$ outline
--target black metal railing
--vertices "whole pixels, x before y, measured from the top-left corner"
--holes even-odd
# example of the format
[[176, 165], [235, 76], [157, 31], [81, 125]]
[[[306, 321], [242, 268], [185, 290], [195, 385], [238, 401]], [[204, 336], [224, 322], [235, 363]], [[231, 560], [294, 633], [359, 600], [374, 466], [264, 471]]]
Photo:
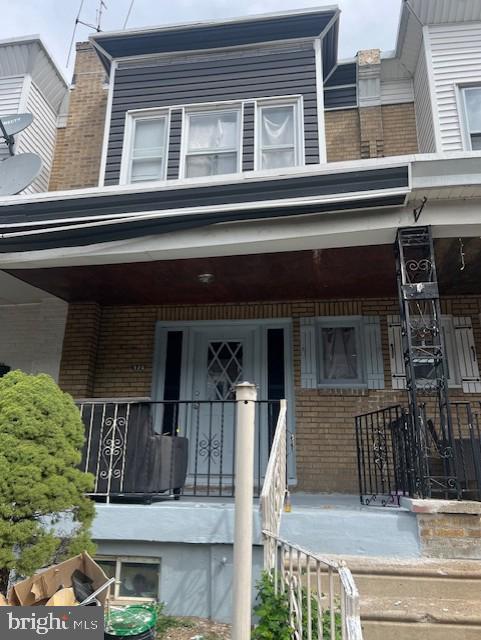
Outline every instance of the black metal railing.
[[400, 497], [481, 500], [481, 454], [480, 403], [473, 405], [468, 402], [452, 402], [451, 407], [451, 427], [449, 431], [438, 426], [440, 421], [430, 417], [429, 405], [419, 407], [418, 427], [409, 412], [399, 405], [392, 406], [355, 417], [360, 495], [362, 504], [399, 505]]
[[[235, 483], [236, 401], [168, 401], [96, 399], [77, 402], [87, 431], [81, 467], [95, 476], [94, 497], [107, 499], [125, 497], [151, 499], [159, 495], [233, 497]], [[256, 401], [255, 456], [254, 490], [256, 497], [260, 495], [280, 405], [278, 400]]]

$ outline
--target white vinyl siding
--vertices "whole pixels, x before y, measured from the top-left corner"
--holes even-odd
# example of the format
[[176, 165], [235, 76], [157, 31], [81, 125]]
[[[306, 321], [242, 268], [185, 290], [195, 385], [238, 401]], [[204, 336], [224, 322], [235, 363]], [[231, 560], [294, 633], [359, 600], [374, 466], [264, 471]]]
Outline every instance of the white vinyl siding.
[[[0, 116], [4, 116], [18, 113], [20, 104], [24, 79], [23, 75], [7, 77], [0, 78]], [[0, 145], [0, 160], [5, 159], [9, 154], [7, 146], [2, 142]]]
[[430, 44], [432, 53], [432, 64], [439, 121], [441, 142], [443, 152], [463, 150], [463, 128], [461, 109], [457, 97], [457, 86], [481, 82], [481, 23], [467, 23], [430, 26], [429, 31]]
[[[301, 318], [300, 323], [301, 345], [301, 386], [306, 389], [327, 388], [355, 388], [384, 389], [384, 370], [381, 343], [380, 318], [376, 316], [333, 316], [319, 317]], [[329, 378], [331, 374], [326, 373], [326, 358], [323, 331], [342, 328], [354, 331], [354, 335], [350, 335], [351, 346], [355, 345], [356, 375], [344, 379], [333, 377]]]
[[414, 101], [414, 92], [413, 81], [410, 79], [401, 79], [403, 80], [385, 81], [381, 81], [381, 103], [386, 105], [391, 104], [400, 104]]
[[57, 118], [56, 114], [37, 87], [33, 81], [29, 87], [25, 111], [32, 113], [34, 118], [32, 124], [16, 136], [18, 153], [36, 153], [42, 158], [42, 167], [38, 177], [21, 193], [47, 192], [48, 188], [54, 153], [57, 132], [56, 123]]
[[418, 144], [420, 153], [432, 153], [436, 151], [435, 135], [433, 121], [433, 107], [431, 99], [425, 52], [423, 47], [421, 47], [419, 58], [414, 77], [415, 108]]

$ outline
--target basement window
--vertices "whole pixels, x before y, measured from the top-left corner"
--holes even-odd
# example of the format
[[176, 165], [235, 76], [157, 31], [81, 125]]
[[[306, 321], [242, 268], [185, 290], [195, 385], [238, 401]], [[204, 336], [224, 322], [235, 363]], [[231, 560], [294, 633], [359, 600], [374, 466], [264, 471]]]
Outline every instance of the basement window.
[[481, 150], [481, 85], [465, 87], [461, 89], [463, 99], [466, 139], [469, 150]]
[[121, 183], [133, 183], [164, 180], [166, 176], [167, 161], [168, 119], [166, 112], [160, 114], [145, 116], [141, 116], [129, 114], [126, 130], [124, 156], [122, 160]]
[[95, 559], [109, 578], [116, 577], [113, 590], [113, 596], [114, 600], [124, 600], [147, 601], [158, 600], [159, 596], [160, 563], [158, 559], [138, 557], [99, 557]]

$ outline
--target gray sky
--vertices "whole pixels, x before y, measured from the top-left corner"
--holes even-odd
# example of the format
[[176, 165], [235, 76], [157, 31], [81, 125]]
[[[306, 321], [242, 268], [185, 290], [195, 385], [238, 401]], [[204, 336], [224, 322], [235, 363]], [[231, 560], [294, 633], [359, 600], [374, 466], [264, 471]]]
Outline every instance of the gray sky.
[[[358, 50], [368, 48], [393, 49], [395, 44], [401, 0], [313, 0], [135, 0], [128, 27], [150, 26], [204, 19], [214, 19], [335, 4], [341, 7], [340, 58], [352, 57]], [[67, 71], [65, 67], [75, 19], [80, 5], [80, 0], [0, 0], [1, 13], [0, 39], [40, 33], [57, 62], [70, 79], [72, 71], [72, 61]], [[122, 28], [131, 0], [105, 0], [107, 6], [102, 21], [102, 30], [117, 30]], [[99, 0], [84, 0], [82, 19], [87, 22], [95, 22]], [[76, 40], [86, 40], [91, 30], [80, 25], [77, 31]]]

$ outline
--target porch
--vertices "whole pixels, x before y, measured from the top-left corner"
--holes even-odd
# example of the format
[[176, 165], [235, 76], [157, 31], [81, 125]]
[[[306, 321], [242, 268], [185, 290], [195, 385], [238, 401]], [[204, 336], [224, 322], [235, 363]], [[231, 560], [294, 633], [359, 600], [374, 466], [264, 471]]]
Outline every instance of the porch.
[[[288, 425], [289, 482], [292, 492], [357, 494], [359, 485], [354, 417], [393, 405], [406, 406], [405, 371], [399, 348], [400, 326], [394, 250], [391, 244], [302, 251], [157, 261], [146, 263], [51, 267], [9, 270], [11, 274], [70, 302], [61, 356], [59, 384], [80, 402], [88, 434], [92, 428], [99, 444], [103, 418], [123, 418], [131, 438], [144, 424], [146, 439], [168, 435], [188, 436], [190, 465], [185, 495], [226, 497], [232, 494], [232, 455], [235, 447], [231, 389], [234, 383], [245, 378], [257, 384], [262, 404], [258, 412], [255, 490], [259, 491], [268, 455], [278, 401], [285, 397], [289, 406]], [[444, 331], [451, 357], [450, 399], [454, 402], [481, 400], [481, 387], [477, 362], [481, 349], [480, 238], [463, 238], [465, 269], [461, 271], [459, 238], [440, 238], [435, 240]], [[350, 354], [342, 351], [344, 379], [326, 369], [326, 345], [321, 341], [329, 335], [346, 336]], [[119, 481], [130, 473], [125, 465], [108, 488], [104, 478], [98, 478], [95, 492], [100, 499], [132, 493], [143, 499], [156, 495], [150, 489], [126, 491]], [[93, 440], [85, 465], [97, 474], [98, 447]], [[356, 360], [355, 376], [348, 370]]]

